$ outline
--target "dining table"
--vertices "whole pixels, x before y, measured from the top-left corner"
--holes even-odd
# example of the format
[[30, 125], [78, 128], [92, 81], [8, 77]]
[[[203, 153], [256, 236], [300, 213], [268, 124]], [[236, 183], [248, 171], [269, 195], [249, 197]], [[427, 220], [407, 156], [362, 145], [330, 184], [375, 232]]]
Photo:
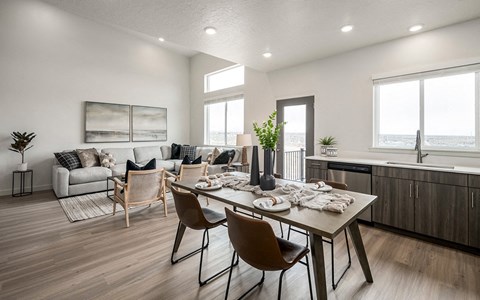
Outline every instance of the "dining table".
[[[325, 262], [323, 246], [323, 238], [333, 239], [347, 228], [367, 283], [373, 283], [373, 279], [358, 223], [357, 217], [370, 207], [377, 200], [377, 196], [350, 191], [333, 189], [330, 193], [347, 194], [354, 197], [354, 201], [341, 213], [324, 210], [313, 209], [296, 205], [292, 205], [290, 209], [277, 212], [268, 211], [256, 208], [253, 204], [254, 200], [265, 197], [249, 191], [243, 191], [225, 187], [214, 190], [209, 190], [199, 189], [195, 186], [199, 181], [184, 180], [172, 183], [173, 186], [222, 202], [228, 205], [261, 215], [296, 227], [305, 230], [309, 233], [310, 247], [313, 265], [315, 288], [317, 299], [327, 299], [327, 284], [325, 272]], [[295, 183], [288, 180], [276, 179], [276, 183], [281, 185]], [[246, 175], [235, 171], [234, 175], [241, 176]]]

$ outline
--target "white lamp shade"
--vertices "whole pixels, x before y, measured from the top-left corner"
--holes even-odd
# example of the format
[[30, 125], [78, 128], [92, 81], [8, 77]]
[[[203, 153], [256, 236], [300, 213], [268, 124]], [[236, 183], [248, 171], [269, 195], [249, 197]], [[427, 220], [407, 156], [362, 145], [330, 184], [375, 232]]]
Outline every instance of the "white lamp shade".
[[252, 144], [252, 139], [251, 134], [237, 134], [236, 139], [236, 145], [239, 146], [251, 146]]

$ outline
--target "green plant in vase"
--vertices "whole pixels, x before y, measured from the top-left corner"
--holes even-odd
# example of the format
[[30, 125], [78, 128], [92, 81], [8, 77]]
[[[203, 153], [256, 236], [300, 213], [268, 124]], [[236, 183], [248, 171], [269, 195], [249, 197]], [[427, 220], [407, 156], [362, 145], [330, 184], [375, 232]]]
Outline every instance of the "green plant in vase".
[[23, 171], [27, 170], [27, 164], [25, 161], [25, 151], [26, 151], [34, 146], [32, 145], [28, 146], [35, 137], [36, 137], [35, 133], [30, 133], [13, 132], [11, 135], [14, 141], [14, 143], [10, 145], [9, 150], [15, 152], [20, 153], [22, 157], [22, 162], [18, 167], [18, 171]]
[[337, 144], [337, 142], [333, 136], [326, 136], [321, 138], [320, 138], [318, 142], [321, 146], [321, 154], [323, 155], [327, 155], [327, 149]]
[[287, 123], [285, 122], [276, 123], [275, 121], [277, 113], [276, 110], [269, 115], [268, 120], [263, 122], [259, 126], [256, 121], [253, 124], [253, 128], [261, 146], [264, 151], [264, 174], [260, 178], [260, 186], [262, 190], [271, 190], [275, 188], [275, 179], [273, 175], [273, 168], [275, 160], [275, 152], [280, 134], [281, 128]]

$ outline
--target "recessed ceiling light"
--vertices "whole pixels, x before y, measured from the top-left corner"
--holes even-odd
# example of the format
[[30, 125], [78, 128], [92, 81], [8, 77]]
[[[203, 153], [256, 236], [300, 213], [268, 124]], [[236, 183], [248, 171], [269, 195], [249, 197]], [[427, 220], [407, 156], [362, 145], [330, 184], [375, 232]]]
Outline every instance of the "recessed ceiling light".
[[411, 32], [415, 32], [420, 30], [424, 27], [423, 26], [422, 24], [416, 24], [418, 25], [414, 25], [409, 28], [410, 33]]
[[353, 28], [353, 26], [351, 25], [346, 25], [342, 27], [341, 30], [343, 32], [350, 32]]
[[204, 30], [207, 34], [211, 35], [216, 34], [217, 31], [216, 28], [212, 27], [205, 27]]
[[270, 58], [272, 55], [272, 53], [270, 52], [267, 52], [263, 53], [263, 56], [266, 58]]
[[164, 42], [166, 40], [164, 38], [160, 37], [158, 39], [160, 42]]

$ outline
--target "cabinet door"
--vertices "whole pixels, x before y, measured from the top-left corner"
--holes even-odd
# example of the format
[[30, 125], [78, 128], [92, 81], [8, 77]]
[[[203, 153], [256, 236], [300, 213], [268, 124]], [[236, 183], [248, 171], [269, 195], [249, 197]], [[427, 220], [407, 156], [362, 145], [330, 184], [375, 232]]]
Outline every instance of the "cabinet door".
[[468, 211], [469, 211], [469, 245], [473, 247], [480, 248], [480, 189], [473, 189], [469, 189], [470, 195]]
[[306, 182], [309, 182], [310, 179], [315, 178], [322, 179], [326, 179], [327, 175], [326, 162], [319, 161], [315, 161], [307, 160], [306, 167]]
[[468, 244], [468, 191], [467, 187], [463, 187], [423, 182], [415, 182], [415, 231], [419, 233], [463, 244]]
[[378, 196], [378, 200], [373, 206], [373, 221], [379, 223], [407, 230], [414, 231], [414, 207], [413, 186], [413, 182], [414, 181], [387, 177], [373, 176], [373, 180], [372, 193]]

